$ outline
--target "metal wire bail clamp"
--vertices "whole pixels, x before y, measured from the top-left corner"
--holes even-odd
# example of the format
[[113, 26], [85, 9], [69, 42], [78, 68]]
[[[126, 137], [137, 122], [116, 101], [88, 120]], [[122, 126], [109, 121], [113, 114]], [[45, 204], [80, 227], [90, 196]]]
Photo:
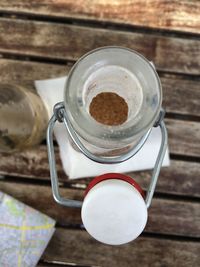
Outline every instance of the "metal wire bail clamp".
[[[139, 140], [137, 144], [132, 150], [125, 154], [119, 156], [113, 157], [103, 157], [97, 156], [91, 153], [82, 143], [79, 138], [77, 134], [74, 130], [68, 118], [63, 102], [58, 102], [54, 107], [54, 112], [49, 122], [47, 130], [47, 147], [49, 163], [52, 188], [53, 196], [56, 202], [60, 204], [69, 207], [81, 208], [83, 202], [75, 200], [66, 199], [61, 196], [59, 192], [59, 188], [57, 172], [56, 168], [54, 148], [53, 141], [53, 129], [56, 122], [57, 121], [64, 124], [69, 135], [72, 140], [77, 147], [85, 156], [94, 161], [99, 163], [106, 164], [111, 164], [120, 163], [127, 160], [135, 155], [142, 147], [146, 141], [149, 136], [151, 129]], [[160, 127], [162, 139], [159, 151], [154, 168], [152, 174], [150, 183], [147, 192], [146, 196], [145, 201], [147, 208], [150, 206], [157, 182], [158, 176], [160, 171], [167, 147], [167, 133], [164, 121], [163, 122], [165, 112], [162, 108], [157, 119], [153, 127]]]

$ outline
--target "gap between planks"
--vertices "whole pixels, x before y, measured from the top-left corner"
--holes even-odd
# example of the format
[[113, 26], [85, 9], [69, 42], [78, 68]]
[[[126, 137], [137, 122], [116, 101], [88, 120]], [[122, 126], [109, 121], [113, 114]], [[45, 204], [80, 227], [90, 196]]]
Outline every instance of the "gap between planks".
[[65, 262], [57, 260], [57, 261], [40, 260], [37, 266], [38, 267], [101, 267], [98, 265], [82, 265], [74, 263]]

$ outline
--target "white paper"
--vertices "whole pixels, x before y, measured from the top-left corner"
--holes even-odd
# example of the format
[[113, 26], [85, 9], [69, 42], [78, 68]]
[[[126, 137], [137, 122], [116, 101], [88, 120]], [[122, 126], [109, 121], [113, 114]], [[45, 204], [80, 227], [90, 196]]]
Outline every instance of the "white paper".
[[[86, 157], [81, 153], [75, 150], [71, 145], [68, 139], [67, 135], [66, 130], [63, 124], [60, 123], [56, 125], [54, 132], [60, 149], [60, 155], [64, 170], [69, 177], [71, 179], [87, 177], [92, 177], [100, 175], [105, 173], [112, 172], [117, 172], [122, 173], [142, 170], [153, 169], [154, 167], [160, 146], [161, 140], [161, 135], [159, 127], [157, 128], [153, 128], [151, 133], [148, 139], [140, 151], [134, 156], [130, 159], [122, 163], [116, 164], [103, 164], [97, 163], [92, 161]], [[48, 110], [50, 117], [53, 112], [53, 108], [56, 103], [63, 101], [64, 97], [64, 85], [67, 77], [61, 77], [61, 78], [45, 80], [35, 81], [35, 86], [38, 93], [43, 100]], [[167, 149], [162, 166], [169, 166], [169, 154]]]

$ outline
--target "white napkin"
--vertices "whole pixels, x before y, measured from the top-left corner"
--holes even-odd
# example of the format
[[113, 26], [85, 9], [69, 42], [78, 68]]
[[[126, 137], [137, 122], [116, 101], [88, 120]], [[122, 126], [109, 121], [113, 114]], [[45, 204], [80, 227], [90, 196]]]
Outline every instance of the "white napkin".
[[[54, 133], [60, 148], [60, 155], [64, 170], [70, 179], [99, 176], [99, 175], [110, 172], [117, 172], [122, 173], [126, 172], [143, 170], [150, 169], [154, 168], [155, 163], [158, 153], [161, 141], [161, 134], [159, 128], [154, 128], [145, 144], [139, 152], [134, 156], [130, 159], [122, 163], [109, 165], [110, 164], [103, 164], [97, 163], [92, 161], [86, 157], [81, 153], [76, 151], [71, 145], [68, 139], [67, 135], [66, 130], [63, 124], [58, 123], [55, 128]], [[58, 102], [63, 101], [64, 89], [64, 85], [67, 77], [63, 77], [59, 78], [46, 80], [35, 81], [35, 86], [38, 93], [44, 102], [48, 110], [50, 117], [53, 111], [53, 106]], [[162, 166], [169, 166], [169, 154], [167, 149]]]

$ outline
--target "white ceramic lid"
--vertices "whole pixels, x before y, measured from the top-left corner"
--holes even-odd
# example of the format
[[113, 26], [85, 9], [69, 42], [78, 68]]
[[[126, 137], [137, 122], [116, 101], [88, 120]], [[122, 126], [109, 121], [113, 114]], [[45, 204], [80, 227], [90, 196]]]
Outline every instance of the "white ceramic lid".
[[90, 235], [100, 242], [111, 245], [119, 245], [127, 243], [137, 238], [143, 230], [147, 221], [147, 208], [144, 200], [140, 192], [133, 185], [126, 181], [117, 179], [106, 179], [96, 184], [88, 191], [83, 203], [81, 213], [83, 224]]

